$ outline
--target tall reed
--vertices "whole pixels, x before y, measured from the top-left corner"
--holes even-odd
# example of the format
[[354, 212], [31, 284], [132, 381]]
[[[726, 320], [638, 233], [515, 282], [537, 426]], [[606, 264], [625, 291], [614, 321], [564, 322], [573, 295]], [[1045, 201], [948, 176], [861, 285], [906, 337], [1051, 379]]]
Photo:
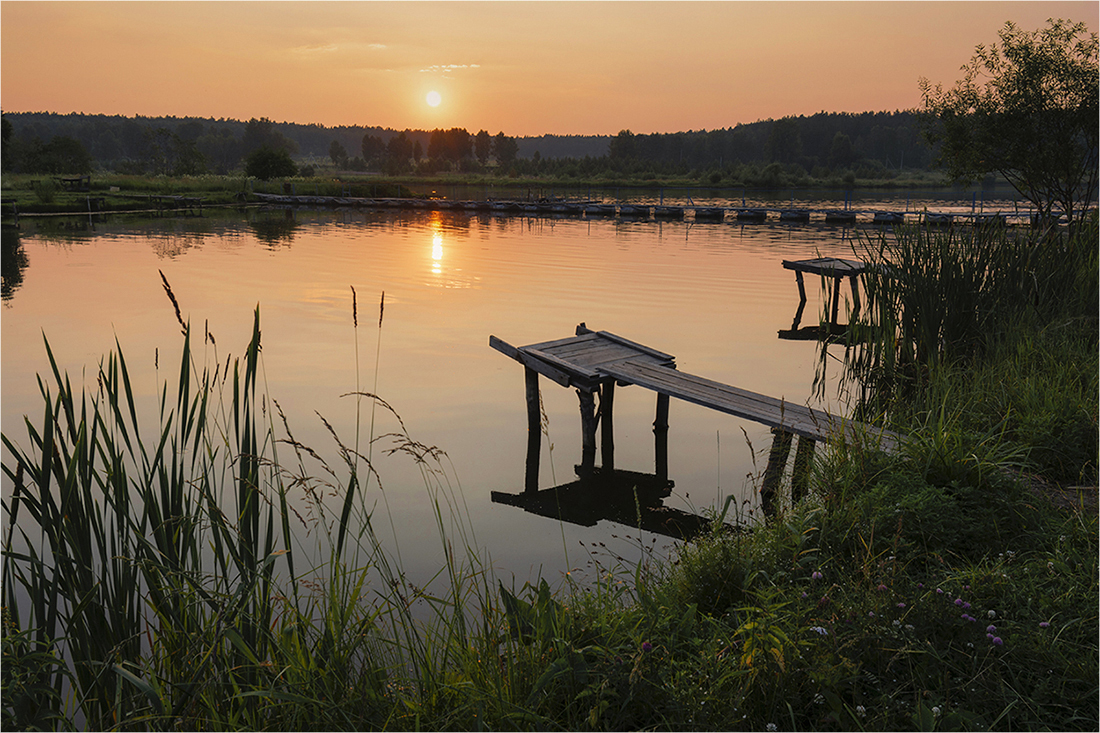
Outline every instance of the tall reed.
[[1074, 231], [1009, 229], [999, 225], [942, 229], [915, 226], [903, 227], [863, 240], [861, 257], [868, 265], [864, 280], [868, 303], [849, 331], [851, 347], [846, 354], [846, 375], [859, 381], [864, 412], [881, 413], [910, 399], [932, 371], [942, 364], [967, 365], [1028, 329], [1068, 327], [1096, 339], [1098, 287], [1097, 223], [1095, 217]]
[[[446, 557], [438, 582], [415, 586], [373, 531], [374, 518], [357, 477], [362, 472], [382, 487], [374, 461], [344, 443], [326, 420], [344, 466], [330, 467], [320, 453], [296, 440], [278, 405], [258, 387], [262, 373], [259, 308], [244, 354], [210, 365], [196, 362], [188, 328], [167, 280], [163, 281], [183, 329], [183, 350], [173, 391], [165, 382], [158, 392], [159, 426], [149, 430], [120, 345], [100, 363], [92, 389], [75, 388], [45, 343], [53, 380], [39, 380], [45, 411], [39, 424], [26, 419], [27, 446], [3, 434], [5, 478], [11, 485], [2, 567], [6, 665], [20, 648], [19, 665], [28, 662], [20, 689], [37, 690], [9, 709], [5, 685], [5, 724], [22, 727], [84, 726], [94, 729], [141, 727], [226, 728], [381, 727], [392, 717], [439, 707], [449, 670], [490, 651], [470, 638], [468, 609], [493, 628], [486, 561], [474, 550], [457, 488], [446, 474], [442, 451], [411, 439], [393, 408], [371, 393], [356, 393], [394, 415], [400, 429], [371, 439], [389, 444], [386, 453], [409, 456], [420, 468]], [[316, 530], [317, 548], [304, 547], [298, 528]], [[436, 624], [417, 617], [416, 605], [426, 603]], [[291, 463], [280, 461], [278, 445], [293, 452]], [[287, 435], [277, 439], [276, 413]]]

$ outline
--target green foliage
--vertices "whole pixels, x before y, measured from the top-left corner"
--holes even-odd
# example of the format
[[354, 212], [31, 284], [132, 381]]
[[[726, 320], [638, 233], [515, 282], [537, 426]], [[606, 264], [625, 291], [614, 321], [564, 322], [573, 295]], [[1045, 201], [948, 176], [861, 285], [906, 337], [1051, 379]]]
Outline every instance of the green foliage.
[[32, 187], [34, 194], [38, 201], [44, 204], [53, 204], [58, 192], [58, 187], [56, 183], [53, 179], [45, 179], [43, 180], [37, 180], [32, 182]]
[[868, 303], [851, 331], [867, 342], [857, 344], [847, 363], [882, 412], [891, 398], [911, 399], [914, 389], [926, 381], [928, 370], [943, 364], [971, 364], [1002, 344], [1011, 343], [1017, 335], [1058, 323], [1072, 323], [1074, 328], [1094, 338], [1097, 332], [1095, 304], [1100, 296], [1098, 281], [1097, 228], [1096, 217], [1072, 231], [1044, 230], [1009, 231], [996, 225], [940, 231], [927, 227], [903, 227], [864, 243], [861, 258], [869, 264], [864, 279]]
[[1089, 32], [1086, 24], [1050, 19], [1048, 27], [1026, 33], [1009, 21], [999, 33], [1001, 44], [979, 45], [971, 62], [963, 67], [966, 75], [948, 92], [924, 79], [920, 80], [925, 130], [930, 142], [940, 145], [940, 159], [955, 179], [976, 180], [993, 171], [1002, 174], [1023, 196], [1035, 205], [1044, 221], [1059, 213], [1072, 223], [1083, 215], [1096, 194], [1100, 76], [1098, 72], [1097, 35]]
[[264, 180], [269, 180], [275, 178], [284, 178], [297, 176], [297, 168], [290, 156], [285, 150], [269, 148], [265, 146], [259, 148], [247, 156], [245, 163], [245, 169], [246, 175]]

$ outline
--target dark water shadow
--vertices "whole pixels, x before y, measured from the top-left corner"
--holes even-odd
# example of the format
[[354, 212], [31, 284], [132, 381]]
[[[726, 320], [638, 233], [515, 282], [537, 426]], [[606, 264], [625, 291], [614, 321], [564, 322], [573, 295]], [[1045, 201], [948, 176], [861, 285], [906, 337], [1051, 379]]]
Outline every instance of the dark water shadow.
[[622, 470], [606, 472], [597, 466], [589, 476], [548, 489], [516, 493], [492, 492], [491, 502], [518, 507], [537, 515], [582, 526], [594, 526], [601, 521], [609, 521], [681, 540], [688, 540], [710, 529], [711, 523], [707, 518], [665, 506], [663, 500], [671, 494], [674, 482], [656, 475]]

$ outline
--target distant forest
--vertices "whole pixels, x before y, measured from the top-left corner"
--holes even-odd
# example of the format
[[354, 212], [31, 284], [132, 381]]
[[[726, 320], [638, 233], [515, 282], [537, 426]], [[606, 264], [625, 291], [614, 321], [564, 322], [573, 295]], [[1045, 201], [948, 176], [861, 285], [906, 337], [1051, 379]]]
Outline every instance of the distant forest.
[[929, 170], [935, 156], [921, 135], [916, 111], [859, 113], [827, 113], [765, 120], [722, 129], [638, 135], [626, 130], [614, 136], [549, 135], [514, 138], [481, 130], [394, 130], [380, 127], [308, 125], [257, 120], [37, 113], [4, 113], [4, 172], [85, 172], [95, 169], [119, 172], [186, 175], [241, 171], [247, 156], [262, 147], [284, 150], [298, 163], [300, 175], [310, 175], [320, 167], [397, 174], [448, 171], [589, 177], [609, 173], [625, 175], [696, 175], [717, 180], [741, 167], [794, 180], [803, 177], [885, 179], [896, 177], [902, 170]]

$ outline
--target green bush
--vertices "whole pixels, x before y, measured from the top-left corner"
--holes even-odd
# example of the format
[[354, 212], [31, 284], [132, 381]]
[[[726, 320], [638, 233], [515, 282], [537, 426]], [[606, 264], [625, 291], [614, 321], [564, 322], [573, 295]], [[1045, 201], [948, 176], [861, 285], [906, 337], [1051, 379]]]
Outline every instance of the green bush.
[[41, 180], [36, 180], [32, 182], [32, 190], [40, 203], [49, 204], [54, 202], [59, 188], [53, 179], [43, 179]]
[[297, 175], [297, 168], [287, 151], [280, 149], [274, 149], [266, 146], [262, 146], [246, 157], [245, 171], [248, 176], [258, 178], [262, 180], [269, 180], [275, 178], [289, 178]]

